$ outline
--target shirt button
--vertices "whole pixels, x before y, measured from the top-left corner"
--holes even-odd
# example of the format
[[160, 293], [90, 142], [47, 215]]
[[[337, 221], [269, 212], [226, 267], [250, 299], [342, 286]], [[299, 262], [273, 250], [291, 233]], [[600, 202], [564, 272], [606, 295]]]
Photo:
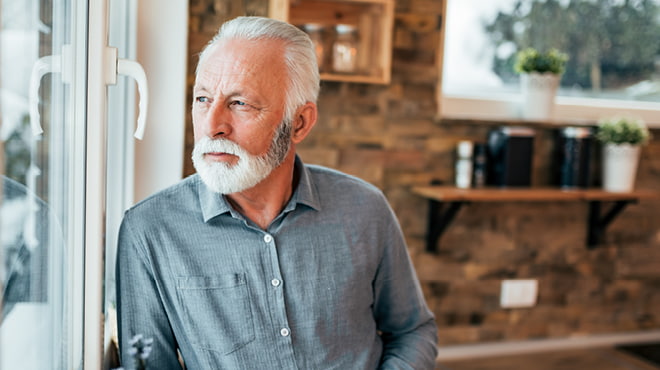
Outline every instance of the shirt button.
[[268, 243], [272, 242], [273, 238], [271, 235], [267, 234], [264, 236], [264, 240], [267, 244]]
[[281, 336], [285, 337], [289, 336], [290, 332], [289, 329], [285, 328], [282, 328], [280, 331]]
[[281, 283], [279, 279], [272, 279], [271, 281], [271, 285], [275, 287], [278, 287], [280, 284]]

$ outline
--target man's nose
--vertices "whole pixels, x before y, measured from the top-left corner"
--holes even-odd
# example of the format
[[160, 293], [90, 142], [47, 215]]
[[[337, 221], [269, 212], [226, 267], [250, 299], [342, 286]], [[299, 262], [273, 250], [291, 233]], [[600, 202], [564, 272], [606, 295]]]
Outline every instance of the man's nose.
[[207, 117], [207, 123], [205, 128], [206, 132], [205, 133], [208, 137], [213, 138], [227, 137], [231, 134], [232, 128], [232, 119], [230, 110], [221, 104], [217, 104], [212, 106]]

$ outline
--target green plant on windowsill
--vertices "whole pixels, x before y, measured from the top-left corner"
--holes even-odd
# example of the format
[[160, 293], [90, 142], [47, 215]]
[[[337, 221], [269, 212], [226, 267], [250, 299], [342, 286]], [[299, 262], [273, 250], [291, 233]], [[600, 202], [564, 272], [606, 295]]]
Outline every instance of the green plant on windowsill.
[[626, 144], [636, 146], [645, 145], [652, 136], [643, 120], [627, 117], [614, 117], [602, 119], [599, 122], [596, 134], [597, 139], [604, 144], [613, 144], [617, 145]]
[[541, 73], [550, 73], [560, 75], [565, 71], [566, 62], [568, 61], [568, 55], [554, 48], [551, 49], [544, 53], [541, 53], [537, 50], [533, 48], [527, 48], [520, 51], [516, 54], [516, 60], [514, 66], [514, 71], [521, 74], [534, 72]]

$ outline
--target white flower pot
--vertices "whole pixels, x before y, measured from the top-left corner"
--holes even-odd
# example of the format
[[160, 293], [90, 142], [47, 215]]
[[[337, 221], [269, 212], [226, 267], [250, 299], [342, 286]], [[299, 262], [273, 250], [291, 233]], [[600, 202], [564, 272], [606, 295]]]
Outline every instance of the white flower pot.
[[555, 98], [559, 85], [560, 75], [549, 73], [544, 73], [532, 72], [530, 73], [521, 74], [521, 90], [523, 99], [521, 112], [524, 119], [539, 120], [548, 120], [553, 118], [554, 112]]
[[634, 190], [635, 181], [640, 153], [640, 147], [628, 144], [606, 144], [603, 148], [603, 179], [602, 183], [604, 190], [614, 192], [630, 192]]

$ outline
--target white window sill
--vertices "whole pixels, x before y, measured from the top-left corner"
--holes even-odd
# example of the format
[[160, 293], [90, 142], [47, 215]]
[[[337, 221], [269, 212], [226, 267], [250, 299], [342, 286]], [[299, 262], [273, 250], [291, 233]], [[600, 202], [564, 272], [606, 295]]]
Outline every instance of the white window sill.
[[[643, 119], [650, 128], [660, 128], [660, 103], [579, 98], [571, 97], [557, 97], [556, 102], [554, 118], [544, 123], [551, 124], [592, 125], [602, 118], [618, 115], [629, 115]], [[491, 96], [472, 96], [450, 95], [442, 95], [440, 102], [441, 118], [480, 119], [509, 120], [522, 120], [519, 113], [520, 103], [522, 99], [519, 94], [498, 94], [497, 97]]]

